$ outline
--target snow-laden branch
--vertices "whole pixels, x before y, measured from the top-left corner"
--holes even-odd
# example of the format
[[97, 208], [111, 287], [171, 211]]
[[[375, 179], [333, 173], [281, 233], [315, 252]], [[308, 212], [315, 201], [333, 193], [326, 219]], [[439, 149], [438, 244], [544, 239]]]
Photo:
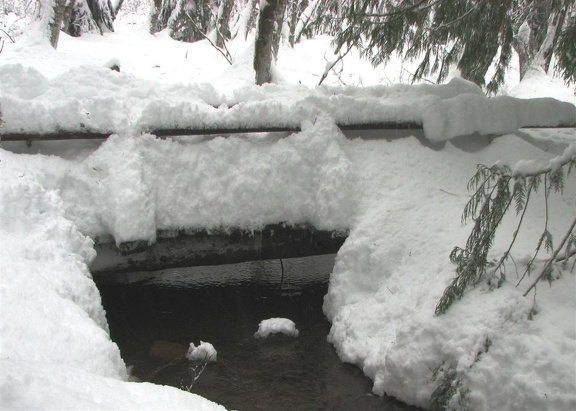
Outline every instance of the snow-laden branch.
[[544, 164], [536, 160], [522, 160], [516, 163], [516, 164], [512, 169], [512, 177], [517, 178], [523, 177], [526, 178], [546, 173], [555, 172], [567, 164], [576, 161], [576, 143], [571, 143], [564, 151], [561, 155], [550, 159], [548, 163]]
[[[479, 165], [477, 173], [470, 180], [467, 188], [475, 190], [464, 209], [462, 217], [463, 222], [474, 221], [473, 227], [464, 248], [455, 247], [450, 255], [450, 260], [456, 264], [456, 276], [445, 290], [435, 309], [436, 316], [445, 313], [454, 302], [462, 298], [469, 286], [478, 284], [484, 278], [491, 288], [499, 288], [506, 280], [504, 263], [510, 258], [512, 250], [523, 222], [532, 193], [537, 192], [543, 181], [545, 223], [533, 255], [517, 285], [518, 286], [530, 271], [538, 253], [542, 247], [552, 254], [539, 274], [523, 295], [526, 296], [542, 278], [548, 278], [551, 282], [552, 266], [556, 262], [560, 252], [565, 249], [565, 256], [570, 255], [572, 249], [576, 244], [576, 237], [573, 233], [576, 219], [571, 225], [557, 249], [553, 249], [553, 235], [548, 229], [549, 214], [548, 209], [550, 192], [562, 193], [566, 179], [576, 167], [576, 144], [571, 144], [561, 155], [552, 159], [544, 166], [531, 162], [520, 163], [514, 171], [507, 166], [498, 164], [491, 167]], [[512, 204], [519, 218], [517, 225], [509, 245], [494, 268], [488, 272], [489, 263], [488, 256], [491, 250], [497, 230]]]

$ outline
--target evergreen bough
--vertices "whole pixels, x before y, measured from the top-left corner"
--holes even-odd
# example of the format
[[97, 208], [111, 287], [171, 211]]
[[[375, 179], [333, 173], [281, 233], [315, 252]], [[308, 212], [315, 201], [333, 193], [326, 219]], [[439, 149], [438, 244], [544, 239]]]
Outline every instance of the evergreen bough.
[[[552, 52], [557, 54], [556, 67], [567, 81], [574, 81], [576, 74], [576, 60], [574, 56], [576, 21], [572, 16], [576, 8], [574, 0], [342, 0], [338, 1], [322, 0], [316, 12], [315, 30], [321, 33], [327, 31], [335, 37], [336, 53], [354, 46], [375, 65], [386, 63], [395, 53], [405, 60], [415, 60], [420, 62], [412, 77], [415, 81], [435, 74], [438, 84], [447, 78], [451, 66], [457, 66], [462, 77], [484, 87], [488, 93], [496, 93], [503, 84], [506, 72], [514, 56], [514, 49], [518, 52], [521, 69], [538, 66], [547, 72]], [[487, 80], [487, 73], [493, 73]]]
[[[450, 261], [456, 264], [456, 276], [444, 292], [435, 309], [435, 314], [440, 315], [446, 312], [453, 303], [461, 298], [469, 287], [477, 284], [486, 276], [491, 289], [500, 287], [506, 279], [505, 267], [504, 263], [511, 257], [510, 253], [524, 219], [528, 204], [532, 194], [537, 192], [543, 186], [545, 223], [534, 253], [516, 286], [530, 273], [537, 255], [543, 247], [550, 255], [543, 268], [523, 295], [527, 295], [542, 278], [552, 282], [554, 264], [560, 262], [566, 264], [569, 259], [576, 254], [576, 215], [558, 246], [554, 248], [553, 236], [548, 227], [549, 217], [549, 197], [551, 193], [563, 193], [566, 178], [576, 169], [576, 144], [571, 144], [562, 155], [551, 160], [548, 165], [528, 172], [516, 171], [505, 165], [495, 165], [491, 167], [479, 165], [476, 173], [468, 183], [468, 190], [475, 190], [463, 212], [462, 223], [473, 220], [474, 225], [464, 248], [456, 246], [450, 254]], [[518, 217], [517, 226], [509, 245], [496, 264], [489, 263], [488, 255], [493, 243], [497, 228], [512, 205]]]

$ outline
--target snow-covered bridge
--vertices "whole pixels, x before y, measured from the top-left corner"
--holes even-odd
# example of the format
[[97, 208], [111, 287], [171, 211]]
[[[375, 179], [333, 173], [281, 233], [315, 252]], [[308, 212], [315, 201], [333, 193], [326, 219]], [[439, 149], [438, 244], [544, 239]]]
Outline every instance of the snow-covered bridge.
[[[306, 123], [314, 123], [320, 116], [327, 116], [343, 130], [372, 129], [422, 129], [427, 139], [434, 142], [443, 141], [461, 135], [510, 133], [524, 127], [575, 127], [576, 123], [574, 105], [549, 98], [523, 99], [502, 96], [489, 98], [475, 84], [456, 78], [446, 85], [405, 85], [360, 87], [319, 87], [315, 89], [296, 85], [248, 87], [236, 91], [231, 95], [222, 94], [209, 85], [163, 86], [103, 68], [90, 68], [49, 79], [33, 69], [15, 65], [1, 66], [0, 105], [4, 123], [0, 129], [0, 136], [4, 142], [15, 140], [105, 138], [112, 134], [135, 135], [150, 133], [160, 137], [205, 134], [228, 134], [237, 132], [300, 131]], [[90, 86], [88, 82], [99, 84], [98, 88]]]
[[[146, 386], [114, 381], [126, 377], [126, 369], [116, 346], [108, 338], [105, 315], [88, 267], [96, 255], [93, 241], [148, 245], [160, 242], [165, 233], [238, 230], [255, 233], [281, 221], [291, 228], [305, 223], [324, 232], [350, 231], [338, 253], [323, 308], [332, 325], [329, 337], [343, 360], [358, 365], [374, 382], [373, 392], [390, 395], [426, 408], [439, 387], [457, 387], [472, 409], [563, 409], [574, 409], [574, 277], [566, 267], [552, 286], [539, 287], [536, 300], [521, 296], [527, 286], [510, 281], [492, 292], [483, 283], [472, 290], [446, 314], [434, 317], [434, 308], [455, 271], [447, 256], [455, 245], [464, 243], [469, 229], [461, 225], [460, 214], [469, 197], [465, 185], [479, 163], [532, 164], [551, 161], [562, 152], [574, 156], [574, 130], [530, 132], [529, 139], [507, 134], [474, 153], [449, 143], [436, 152], [412, 137], [385, 141], [347, 139], [336, 125], [385, 121], [421, 123], [425, 141], [440, 142], [461, 135], [512, 133], [526, 125], [555, 127], [575, 125], [575, 106], [550, 99], [524, 100], [484, 97], [474, 85], [457, 80], [445, 86], [407, 86], [358, 89], [310, 89], [275, 86], [246, 88], [220, 100], [214, 90], [188, 86], [159, 88], [107, 70], [90, 69], [49, 80], [27, 68], [2, 66], [2, 79], [0, 99], [3, 115], [2, 136], [19, 133], [47, 135], [58, 131], [116, 133], [95, 147], [69, 141], [59, 146], [59, 156], [23, 155], [0, 149], [0, 227], [2, 270], [3, 348], [10, 356], [1, 359], [8, 390], [52, 399], [54, 382], [81, 381], [82, 388], [68, 388], [68, 399], [95, 385], [100, 392], [141, 393]], [[181, 138], [159, 139], [143, 130], [209, 128], [215, 124], [226, 128], [271, 126], [300, 129], [285, 138]], [[555, 233], [563, 232], [574, 217], [574, 184], [566, 184], [565, 191], [552, 201], [545, 228]], [[527, 226], [514, 245], [518, 264], [525, 264], [544, 225], [541, 210], [526, 213]], [[495, 239], [494, 255], [506, 250], [509, 242]], [[23, 143], [2, 143], [31, 153], [40, 143], [28, 150]], [[503, 222], [504, 236], [512, 233], [516, 225]], [[94, 78], [99, 90], [86, 84], [86, 72]]]

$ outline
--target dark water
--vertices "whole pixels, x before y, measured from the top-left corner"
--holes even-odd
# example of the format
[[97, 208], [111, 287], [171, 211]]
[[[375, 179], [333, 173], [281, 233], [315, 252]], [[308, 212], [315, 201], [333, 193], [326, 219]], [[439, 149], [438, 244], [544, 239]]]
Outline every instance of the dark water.
[[[96, 278], [107, 314], [113, 340], [117, 342], [127, 364], [133, 367], [133, 374], [142, 380], [184, 388], [190, 386], [193, 380], [192, 364], [184, 358], [161, 359], [150, 354], [151, 345], [167, 345], [158, 341], [173, 342], [174, 353], [164, 353], [168, 357], [181, 355], [190, 342], [198, 344], [200, 340], [212, 343], [217, 351], [217, 362], [208, 364], [190, 390], [232, 409], [243, 411], [258, 410], [416, 410], [389, 397], [371, 395], [371, 381], [356, 367], [340, 361], [333, 347], [326, 340], [330, 327], [322, 312], [322, 303], [328, 287], [328, 278], [334, 263], [334, 255], [294, 259], [261, 261], [229, 265], [166, 270], [152, 273], [132, 273]], [[296, 338], [276, 336], [263, 340], [253, 338], [260, 321], [274, 317], [285, 317], [294, 321], [301, 334]]]

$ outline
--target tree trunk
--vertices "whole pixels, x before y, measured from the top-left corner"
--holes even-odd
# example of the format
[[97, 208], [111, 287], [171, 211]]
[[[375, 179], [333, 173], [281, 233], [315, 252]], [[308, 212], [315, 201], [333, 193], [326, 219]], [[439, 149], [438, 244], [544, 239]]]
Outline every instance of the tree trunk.
[[115, 16], [110, 0], [86, 0], [94, 21], [102, 35], [105, 32], [114, 32], [113, 23]]
[[570, 7], [571, 0], [540, 0], [532, 3], [527, 12], [524, 18], [525, 20], [521, 26], [516, 29], [514, 47], [519, 56], [520, 74], [522, 80], [531, 67], [538, 67], [548, 73], [553, 52], [559, 39], [566, 16]]
[[251, 13], [248, 20], [246, 27], [245, 38], [246, 40], [250, 30], [254, 27], [256, 23], [256, 19], [258, 15], [256, 5], [257, 4], [258, 0], [251, 0]]
[[114, 10], [110, 0], [72, 0], [66, 7], [66, 18], [63, 30], [72, 36], [77, 37], [84, 33], [97, 33], [101, 34], [114, 31], [113, 24], [115, 17]]
[[254, 65], [256, 84], [260, 85], [271, 82], [272, 78], [272, 59], [273, 55], [272, 44], [274, 31], [275, 17], [275, 11], [279, 0], [267, 0], [267, 2], [261, 2], [261, 8], [259, 14], [257, 33], [255, 43]]
[[66, 2], [65, 6], [63, 19], [62, 24], [62, 30], [67, 33], [71, 35], [69, 28], [70, 28], [73, 22], [74, 9], [75, 9], [76, 4], [76, 0], [70, 0]]
[[169, 27], [171, 37], [176, 40], [186, 42], [193, 42], [204, 39], [207, 33], [213, 29], [212, 14], [209, 0], [163, 0], [162, 8], [159, 19], [159, 28]]
[[149, 30], [150, 34], [154, 34], [160, 31], [166, 27], [161, 27], [160, 22], [160, 15], [162, 8], [162, 0], [153, 0], [150, 11], [149, 16]]
[[248, 0], [239, 14], [238, 18], [233, 28], [231, 38], [235, 38], [239, 36], [245, 40], [247, 39], [247, 36], [251, 28], [253, 28], [257, 13], [256, 5], [258, 0]]
[[49, 21], [48, 25], [49, 29], [49, 36], [51, 46], [56, 49], [58, 44], [60, 31], [62, 23], [64, 16], [65, 6], [66, 0], [54, 0], [52, 4], [53, 13], [52, 17]]
[[284, 20], [285, 10], [286, 10], [287, 0], [277, 0], [277, 4], [274, 17], [274, 31], [272, 43], [274, 60], [277, 60], [277, 58], [282, 38], [282, 32]]
[[114, 17], [116, 17], [122, 6], [124, 2], [124, 0], [116, 0], [118, 1], [114, 4], [113, 5], [113, 9]]
[[568, 10], [568, 4], [566, 4], [564, 8], [555, 13], [550, 16], [550, 20], [546, 37], [543, 42], [537, 54], [540, 57], [544, 71], [548, 73], [553, 53], [555, 49], [562, 31], [562, 28], [564, 24]]
[[291, 0], [291, 10], [289, 28], [290, 29], [289, 36], [289, 43], [291, 47], [294, 47], [295, 42], [296, 44], [295, 37], [296, 25], [302, 12], [305, 10], [308, 5], [308, 0]]
[[300, 16], [297, 21], [294, 36], [294, 43], [298, 43], [304, 31], [307, 27], [314, 13], [320, 2], [319, 0], [314, 0], [305, 8], [304, 8]]
[[216, 26], [217, 33], [216, 44], [217, 48], [223, 48], [226, 40], [230, 40], [231, 36], [229, 27], [229, 23], [230, 17], [234, 3], [234, 0], [221, 0], [218, 12]]

